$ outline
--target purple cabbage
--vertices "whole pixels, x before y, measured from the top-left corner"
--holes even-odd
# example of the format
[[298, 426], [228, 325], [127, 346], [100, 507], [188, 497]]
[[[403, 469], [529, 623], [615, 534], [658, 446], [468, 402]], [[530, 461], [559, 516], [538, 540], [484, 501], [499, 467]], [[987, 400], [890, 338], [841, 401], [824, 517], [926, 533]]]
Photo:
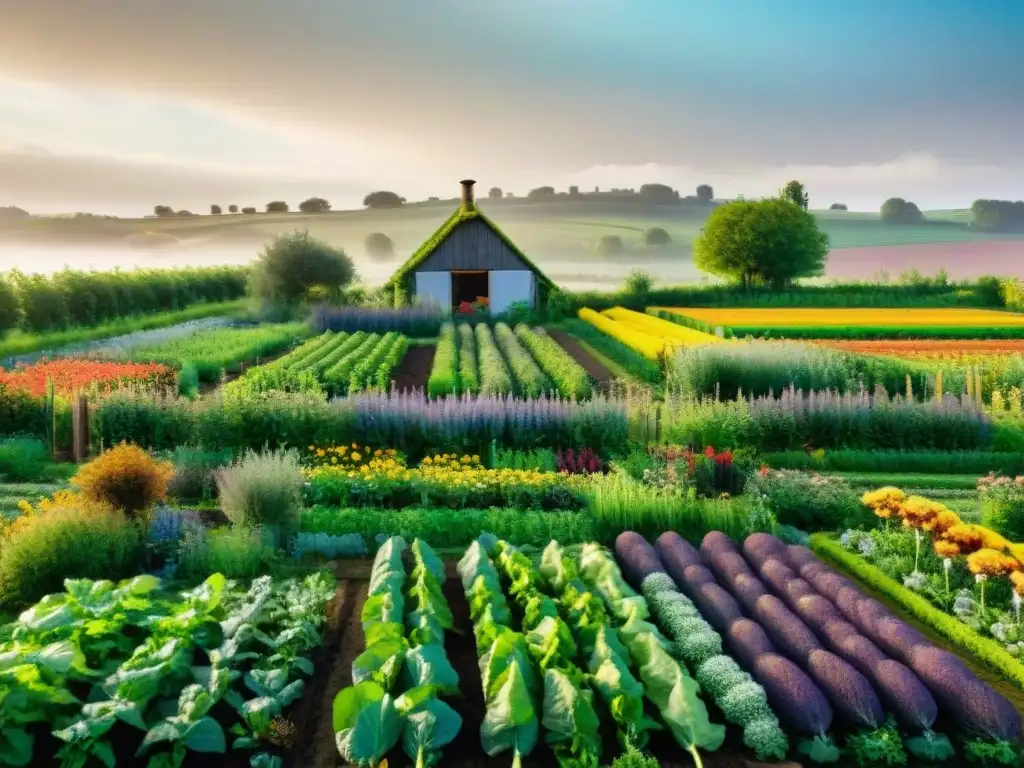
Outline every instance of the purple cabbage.
[[720, 531], [710, 531], [702, 540], [699, 550], [702, 563], [708, 565], [715, 554], [727, 552], [733, 552], [740, 554], [739, 548], [735, 541], [725, 534]]
[[884, 720], [884, 715], [880, 701], [869, 681], [850, 664], [827, 650], [814, 650], [809, 653], [806, 664], [809, 675], [829, 699], [836, 712], [858, 727], [874, 730], [880, 726]]
[[645, 578], [652, 573], [666, 573], [660, 559], [654, 549], [641, 535], [631, 531], [621, 533], [616, 539], [614, 549], [624, 577], [635, 587], [639, 588]]
[[759, 657], [765, 654], [777, 652], [762, 627], [755, 622], [745, 618], [741, 618], [733, 622], [726, 632], [727, 641], [731, 650], [745, 668], [750, 669]]
[[809, 627], [820, 634], [829, 623], [842, 621], [842, 617], [836, 608], [826, 599], [817, 594], [801, 597], [792, 607], [795, 614]]
[[683, 574], [687, 567], [701, 564], [700, 556], [696, 548], [676, 533], [671, 531], [663, 534], [658, 538], [655, 544], [655, 550], [664, 566], [673, 579], [682, 587], [684, 579]]
[[786, 551], [786, 545], [776, 537], [766, 533], [759, 532], [749, 535], [744, 541], [742, 547], [743, 554], [754, 567], [760, 569], [766, 561], [773, 558], [785, 561]]
[[798, 577], [796, 573], [781, 561], [776, 559], [772, 559], [765, 562], [761, 567], [759, 572], [759, 576], [771, 590], [780, 595], [785, 593], [786, 586], [789, 582], [797, 579]]
[[[938, 716], [938, 707], [932, 695], [914, 672], [898, 661], [884, 659], [874, 664], [871, 676], [888, 710], [892, 712], [903, 725], [918, 731], [930, 731]], [[861, 637], [866, 644], [871, 642]]]
[[1011, 703], [973, 675], [959, 658], [951, 653], [934, 647], [918, 647], [914, 653], [911, 666], [931, 692], [946, 713], [952, 715], [958, 726], [978, 737], [991, 740], [1003, 740], [1016, 743], [1021, 737], [1021, 720], [1019, 712]]
[[739, 575], [730, 583], [731, 591], [738, 600], [749, 613], [753, 613], [757, 600], [768, 593], [763, 584], [756, 576]]
[[717, 551], [708, 558], [706, 565], [722, 583], [728, 583], [734, 581], [737, 576], [742, 575], [749, 577], [756, 576], [743, 557], [738, 552], [728, 551]]
[[754, 678], [764, 689], [772, 709], [788, 728], [807, 735], [823, 735], [831, 727], [833, 715], [829, 702], [821, 691], [806, 674], [789, 660], [777, 654], [767, 653], [761, 655], [755, 660], [751, 671]]
[[[706, 621], [720, 633], [724, 633], [732, 623], [742, 617], [742, 613], [736, 600], [718, 584], [712, 583], [703, 583], [695, 588], [691, 597]], [[692, 565], [688, 572], [694, 568]]]
[[791, 611], [784, 605], [780, 599], [772, 595], [765, 595], [757, 601], [753, 614], [754, 618], [760, 623], [777, 647], [781, 648], [792, 660], [802, 663], [811, 651], [823, 649], [821, 643], [811, 630]]
[[[843, 635], [838, 643], [829, 642], [834, 651], [852, 664], [867, 677], [874, 679], [874, 670], [878, 663], [891, 661], [869, 638], [855, 632]], [[853, 629], [847, 622], [839, 622]]]

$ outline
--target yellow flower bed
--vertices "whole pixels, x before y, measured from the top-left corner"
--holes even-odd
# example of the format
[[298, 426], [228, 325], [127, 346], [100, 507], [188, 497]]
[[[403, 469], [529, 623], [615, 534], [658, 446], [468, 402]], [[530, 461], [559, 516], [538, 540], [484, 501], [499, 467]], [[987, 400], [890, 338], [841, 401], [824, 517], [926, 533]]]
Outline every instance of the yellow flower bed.
[[315, 466], [330, 466], [348, 470], [358, 471], [365, 467], [372, 469], [387, 469], [395, 467], [405, 467], [405, 459], [400, 453], [393, 449], [377, 449], [352, 443], [351, 445], [339, 445], [323, 447], [309, 446], [307, 450], [306, 463]]
[[579, 318], [587, 322], [599, 330], [617, 340], [651, 360], [657, 361], [663, 356], [665, 349], [665, 344], [664, 340], [611, 319], [588, 308], [582, 308], [578, 314]]
[[855, 326], [937, 326], [988, 327], [1024, 326], [1024, 315], [993, 310], [960, 308], [887, 308], [883, 309], [869, 308], [665, 308], [659, 309], [714, 325], [733, 327]]
[[602, 314], [633, 329], [662, 339], [668, 344], [675, 342], [687, 345], [709, 343], [718, 343], [722, 341], [718, 336], [682, 326], [644, 313], [637, 312], [620, 307], [616, 307], [605, 311]]

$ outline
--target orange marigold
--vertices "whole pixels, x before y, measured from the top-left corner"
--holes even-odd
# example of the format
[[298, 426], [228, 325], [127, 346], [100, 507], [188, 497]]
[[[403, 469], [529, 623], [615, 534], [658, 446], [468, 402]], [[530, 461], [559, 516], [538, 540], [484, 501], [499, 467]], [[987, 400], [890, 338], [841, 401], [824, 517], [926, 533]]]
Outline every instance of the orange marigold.
[[996, 550], [984, 548], [970, 554], [967, 558], [968, 568], [972, 573], [989, 577], [997, 577], [1009, 575], [1021, 566], [1014, 558], [1007, 556]]
[[958, 545], [961, 553], [972, 553], [982, 548], [983, 542], [983, 537], [972, 525], [961, 523], [952, 526], [945, 531], [944, 537], [945, 539]]
[[960, 548], [956, 543], [942, 539], [939, 539], [934, 542], [934, 550], [939, 557], [948, 558], [957, 557], [960, 553]]
[[922, 526], [923, 530], [927, 531], [941, 537], [948, 529], [963, 522], [954, 512], [943, 506], [941, 510], [932, 519]]
[[872, 491], [866, 492], [861, 498], [862, 503], [872, 509], [877, 516], [884, 519], [889, 519], [898, 513], [901, 504], [906, 497], [905, 493], [897, 487], [888, 486]]
[[943, 505], [920, 496], [910, 496], [900, 504], [897, 512], [907, 527], [918, 529], [928, 530], [930, 526], [942, 511], [946, 509]]

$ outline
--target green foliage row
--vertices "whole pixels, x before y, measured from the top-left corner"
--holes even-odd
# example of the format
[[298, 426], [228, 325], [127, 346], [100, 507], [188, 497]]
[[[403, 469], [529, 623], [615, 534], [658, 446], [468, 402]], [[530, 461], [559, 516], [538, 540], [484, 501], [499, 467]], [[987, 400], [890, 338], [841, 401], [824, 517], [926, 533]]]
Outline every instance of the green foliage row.
[[[389, 358], [396, 347], [403, 353], [407, 346], [407, 339], [395, 332], [391, 331], [383, 335], [373, 349], [355, 365], [350, 375], [348, 392], [357, 392], [372, 388], [387, 389], [387, 385], [379, 388], [378, 383], [381, 367]], [[389, 380], [390, 368], [385, 368], [385, 374]]]
[[439, 397], [456, 393], [459, 386], [459, 350], [456, 338], [456, 329], [454, 323], [446, 322], [442, 326], [436, 347], [431, 369], [427, 383], [427, 394], [431, 397]]
[[46, 443], [38, 439], [30, 438], [9, 438], [0, 440], [0, 483], [38, 482], [45, 477], [46, 468], [51, 459], [51, 453]]
[[401, 363], [408, 350], [409, 344], [409, 338], [403, 335], [399, 335], [378, 365], [372, 378], [371, 387], [381, 391], [389, 390], [393, 381], [392, 377], [395, 371]]
[[525, 324], [519, 324], [515, 330], [516, 336], [554, 383], [561, 395], [566, 398], [579, 399], [587, 397], [591, 393], [592, 385], [590, 377], [579, 363], [541, 329], [531, 328]]
[[572, 335], [585, 342], [601, 354], [625, 369], [634, 377], [651, 384], [661, 383], [664, 377], [661, 367], [641, 354], [593, 327], [587, 322], [573, 318], [562, 321], [561, 326]]
[[459, 323], [458, 328], [458, 376], [460, 392], [475, 395], [480, 393], [480, 381], [477, 358], [475, 337], [472, 327], [469, 323]]
[[882, 387], [891, 395], [906, 393], [909, 375], [913, 393], [920, 399], [932, 393], [931, 376], [927, 368], [908, 361], [887, 357], [869, 356], [790, 341], [745, 340], [726, 344], [685, 345], [670, 359], [667, 384], [674, 391], [691, 396], [713, 395], [726, 400], [733, 399], [741, 392], [745, 395], [763, 395], [793, 387], [806, 391], [832, 389], [845, 392]]
[[320, 377], [325, 387], [330, 394], [336, 396], [346, 394], [350, 385], [352, 373], [356, 367], [378, 344], [383, 338], [377, 334], [367, 334], [358, 345], [348, 351], [323, 371]]
[[926, 488], [932, 490], [956, 490], [969, 491], [972, 495], [977, 489], [978, 476], [973, 474], [940, 474], [905, 472], [843, 472], [836, 475], [852, 485], [877, 487], [891, 485], [906, 489]]
[[1016, 475], [1024, 473], [1024, 454], [979, 451], [917, 450], [890, 450], [866, 448], [862, 449], [842, 449], [810, 453], [805, 450], [765, 453], [762, 458], [771, 467], [781, 469], [798, 469], [822, 471], [857, 472], [896, 472], [938, 474], [951, 474], [968, 473], [979, 477], [994, 472]]
[[78, 344], [160, 328], [209, 317], [240, 314], [245, 308], [245, 300], [238, 299], [229, 301], [195, 304], [182, 309], [148, 315], [133, 316], [107, 322], [94, 326], [39, 333], [14, 332], [0, 340], [0, 358], [26, 355], [35, 352], [58, 349], [68, 345]]
[[513, 386], [511, 377], [493, 336], [491, 329], [485, 323], [478, 323], [474, 329], [479, 369], [480, 395], [505, 395], [512, 394]]
[[870, 589], [874, 590], [903, 609], [914, 618], [938, 633], [959, 648], [989, 665], [1020, 687], [1024, 687], [1024, 664], [1006, 652], [1004, 647], [994, 640], [982, 636], [958, 619], [933, 606], [927, 599], [912, 591], [890, 577], [855, 553], [846, 550], [837, 542], [824, 534], [815, 534], [810, 537], [810, 546], [816, 554], [828, 563], [848, 572]]
[[1002, 440], [1008, 444], [1019, 442], [1020, 429], [1012, 423], [994, 423], [969, 404], [962, 406], [949, 396], [944, 402], [889, 401], [885, 396], [843, 395], [827, 392], [804, 394], [787, 391], [779, 398], [756, 398], [752, 400], [724, 401], [710, 399], [670, 398], [663, 408], [659, 440], [678, 445], [712, 446], [718, 450], [744, 448], [762, 451], [785, 451], [810, 446], [829, 450], [839, 448], [915, 450], [977, 450], [996, 445]]
[[515, 390], [517, 394], [524, 397], [535, 398], [550, 391], [552, 387], [550, 381], [527, 350], [522, 345], [510, 326], [505, 323], [499, 323], [494, 326], [494, 336], [501, 351], [515, 379]]
[[157, 343], [139, 346], [125, 352], [124, 357], [141, 362], [158, 362], [178, 369], [188, 364], [195, 368], [201, 381], [215, 381], [226, 371], [237, 370], [240, 364], [272, 355], [290, 346], [297, 339], [308, 335], [310, 331], [305, 323], [280, 324], [221, 328], [194, 332], [186, 336], [167, 340]]
[[66, 268], [51, 275], [28, 274], [15, 270], [0, 276], [0, 338], [8, 331], [18, 328], [31, 333], [43, 333], [77, 327], [84, 328], [124, 318], [181, 310], [194, 304], [221, 302], [237, 299], [245, 295], [248, 269], [240, 267], [215, 267], [207, 268], [149, 269], [129, 271], [87, 272]]

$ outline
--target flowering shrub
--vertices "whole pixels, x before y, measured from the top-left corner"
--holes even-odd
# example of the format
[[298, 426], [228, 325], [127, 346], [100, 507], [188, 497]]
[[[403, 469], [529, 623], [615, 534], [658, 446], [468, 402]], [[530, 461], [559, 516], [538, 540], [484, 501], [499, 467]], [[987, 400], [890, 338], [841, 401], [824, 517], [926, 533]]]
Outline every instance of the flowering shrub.
[[661, 486], [680, 485], [686, 488], [694, 488], [699, 496], [711, 498], [723, 494], [737, 495], [743, 491], [749, 467], [744, 460], [734, 461], [734, 452], [729, 450], [717, 452], [710, 445], [702, 452], [695, 452], [692, 447], [683, 448], [675, 445], [648, 447], [648, 453], [655, 465], [644, 470], [643, 478], [648, 484]]
[[361, 470], [364, 465], [370, 469], [389, 469], [396, 466], [405, 467], [405, 457], [394, 449], [377, 449], [353, 443], [349, 445], [335, 445], [319, 448], [313, 445], [308, 447], [304, 463], [312, 467], [329, 466], [350, 471]]
[[859, 527], [871, 519], [850, 484], [839, 478], [791, 470], [769, 470], [763, 473], [753, 473], [747, 483], [747, 490], [753, 494], [763, 496], [766, 505], [779, 523], [807, 531], [830, 530]]
[[167, 487], [174, 470], [171, 462], [157, 461], [149, 453], [135, 445], [123, 443], [106, 451], [92, 461], [82, 466], [70, 482], [80, 489], [85, 499], [108, 504], [114, 508], [121, 510], [130, 517], [136, 517], [166, 497]]
[[978, 489], [982, 499], [982, 521], [984, 525], [1014, 541], [1024, 541], [1024, 475], [1013, 478], [991, 474], [978, 480]]
[[313, 503], [338, 506], [373, 506], [397, 509], [412, 506], [443, 506], [460, 509], [506, 506], [522, 509], [552, 509], [581, 508], [583, 503], [580, 492], [586, 480], [583, 476], [533, 470], [484, 469], [479, 455], [438, 454], [424, 458], [419, 467], [411, 468], [396, 460], [384, 458], [354, 467], [324, 465], [303, 471], [308, 481], [306, 498]]
[[568, 474], [596, 474], [605, 472], [605, 463], [591, 448], [584, 448], [577, 452], [570, 449], [560, 452], [556, 456], [556, 469], [560, 472]]
[[61, 359], [41, 362], [28, 366], [20, 366], [11, 371], [0, 370], [0, 385], [5, 385], [11, 389], [23, 391], [40, 398], [46, 394], [48, 380], [53, 379], [56, 394], [66, 396], [79, 390], [99, 388], [105, 390], [115, 389], [121, 385], [131, 383], [154, 388], [171, 388], [177, 385], [175, 372], [166, 365], [150, 363], [110, 362], [85, 359]]

